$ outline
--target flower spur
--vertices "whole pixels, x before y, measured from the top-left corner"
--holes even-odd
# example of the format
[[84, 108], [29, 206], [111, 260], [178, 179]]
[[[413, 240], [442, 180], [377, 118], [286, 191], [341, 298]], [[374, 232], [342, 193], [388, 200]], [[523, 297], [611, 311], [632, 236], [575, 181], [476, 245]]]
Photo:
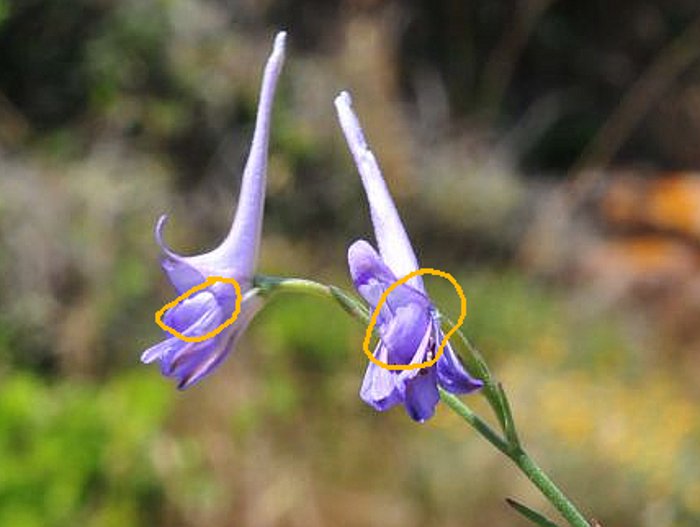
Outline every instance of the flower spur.
[[[254, 133], [249, 156], [243, 173], [238, 205], [229, 233], [220, 245], [207, 253], [190, 256], [181, 256], [170, 250], [164, 242], [162, 232], [167, 216], [160, 216], [155, 229], [155, 236], [162, 252], [161, 265], [169, 280], [179, 295], [204, 281], [210, 276], [233, 278], [240, 284], [242, 295], [240, 313], [235, 322], [210, 339], [200, 342], [186, 342], [176, 337], [170, 337], [146, 350], [140, 357], [143, 363], [159, 361], [163, 375], [174, 378], [179, 388], [184, 389], [196, 383], [214, 371], [234, 348], [249, 323], [262, 306], [262, 301], [253, 285], [261, 233], [265, 194], [269, 132], [272, 106], [278, 78], [284, 63], [286, 32], [279, 32], [275, 39], [272, 53], [268, 59], [263, 76]], [[234, 309], [236, 296], [230, 284], [216, 283], [187, 298], [165, 314], [164, 323], [187, 336], [199, 336], [214, 330], [230, 316]]]
[[[352, 102], [348, 92], [343, 92], [334, 100], [341, 127], [359, 172], [368, 201], [379, 253], [365, 240], [353, 242], [348, 251], [349, 270], [356, 289], [372, 308], [376, 307], [382, 294], [398, 279], [418, 269], [417, 258], [374, 156], [367, 144], [360, 124], [352, 109]], [[384, 411], [402, 402], [411, 419], [422, 422], [433, 416], [439, 397], [438, 385], [455, 394], [470, 393], [482, 387], [484, 382], [470, 376], [448, 342], [436, 365], [427, 368], [404, 370], [390, 370], [369, 362], [360, 391], [361, 398], [378, 411]], [[378, 316], [377, 327], [380, 338], [373, 355], [386, 364], [418, 364], [431, 360], [444, 337], [436, 310], [426, 292], [421, 277], [417, 276], [398, 287], [389, 295]]]

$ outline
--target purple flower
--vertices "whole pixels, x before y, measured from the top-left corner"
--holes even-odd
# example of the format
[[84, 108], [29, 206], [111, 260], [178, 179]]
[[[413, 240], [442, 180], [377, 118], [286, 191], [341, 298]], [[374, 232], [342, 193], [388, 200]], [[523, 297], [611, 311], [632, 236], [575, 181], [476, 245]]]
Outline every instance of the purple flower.
[[[364, 299], [375, 309], [383, 292], [396, 280], [418, 269], [417, 259], [374, 156], [367, 144], [358, 120], [351, 107], [352, 102], [348, 93], [342, 92], [335, 101], [340, 123], [360, 174], [369, 203], [379, 253], [366, 241], [360, 239], [351, 245], [348, 251], [349, 268], [355, 287]], [[376, 410], [384, 411], [402, 402], [411, 419], [421, 422], [431, 417], [439, 400], [438, 385], [455, 394], [469, 393], [483, 387], [483, 382], [470, 376], [448, 343], [436, 365], [427, 368], [406, 370], [388, 370], [373, 363], [368, 365], [360, 391], [361, 398]], [[422, 279], [418, 276], [393, 290], [379, 314], [377, 324], [380, 340], [373, 355], [386, 364], [417, 364], [432, 360], [443, 337], [437, 313], [425, 290]]]
[[[253, 139], [249, 156], [243, 174], [238, 206], [229, 233], [220, 245], [207, 253], [190, 256], [180, 256], [169, 249], [163, 241], [162, 230], [167, 218], [161, 215], [155, 229], [156, 240], [162, 251], [161, 266], [179, 295], [205, 281], [208, 276], [219, 276], [236, 279], [240, 285], [242, 294], [240, 314], [234, 323], [214, 337], [201, 342], [190, 343], [173, 336], [146, 350], [140, 358], [144, 364], [159, 360], [163, 375], [174, 378], [181, 390], [189, 387], [214, 371], [229, 354], [253, 317], [262, 306], [262, 301], [256, 294], [253, 284], [261, 232], [265, 193], [267, 162], [268, 140], [272, 105], [277, 82], [284, 60], [286, 32], [280, 32], [276, 36], [272, 53], [269, 58], [264, 72]], [[167, 312], [163, 319], [166, 324], [187, 336], [198, 336], [212, 331], [230, 317], [234, 309], [236, 296], [232, 285], [219, 282], [189, 297]]]

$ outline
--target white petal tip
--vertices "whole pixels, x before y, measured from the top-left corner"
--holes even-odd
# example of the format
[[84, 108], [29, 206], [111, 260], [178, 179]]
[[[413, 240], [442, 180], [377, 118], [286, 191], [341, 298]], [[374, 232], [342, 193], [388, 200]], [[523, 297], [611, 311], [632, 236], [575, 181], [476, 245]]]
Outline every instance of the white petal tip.
[[284, 53], [286, 47], [287, 31], [281, 31], [277, 33], [274, 41], [273, 50], [273, 54], [275, 55]]
[[350, 95], [347, 91], [342, 91], [336, 98], [334, 102], [336, 107], [339, 121], [349, 147], [355, 158], [356, 162], [359, 165], [367, 155], [371, 155], [360, 123], [352, 107], [352, 99]]
[[163, 241], [163, 229], [168, 219], [168, 214], [162, 214], [158, 219], [155, 225], [154, 232], [156, 241], [162, 249], [165, 245]]
[[346, 91], [341, 91], [335, 99], [334, 103], [339, 111], [341, 107], [345, 108], [345, 107], [349, 108], [352, 104], [352, 99], [350, 94]]
[[166, 214], [161, 214], [158, 218], [157, 222], [156, 223], [156, 231], [161, 231], [168, 219], [168, 215]]
[[156, 345], [143, 352], [140, 357], [140, 361], [144, 364], [149, 364], [161, 358], [161, 349]]
[[160, 248], [163, 254], [168, 257], [176, 259], [180, 257], [172, 251], [164, 241], [163, 232], [164, 227], [168, 220], [168, 215], [163, 213], [158, 219], [155, 226], [155, 236], [156, 242]]

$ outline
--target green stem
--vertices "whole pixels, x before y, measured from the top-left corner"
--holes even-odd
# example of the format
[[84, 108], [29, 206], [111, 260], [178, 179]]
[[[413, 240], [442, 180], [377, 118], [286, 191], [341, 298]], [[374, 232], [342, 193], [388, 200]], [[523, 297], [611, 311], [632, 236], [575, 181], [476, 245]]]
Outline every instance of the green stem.
[[441, 398], [455, 413], [461, 417], [480, 434], [500, 451], [507, 455], [562, 515], [572, 527], [590, 527], [590, 524], [574, 505], [549, 477], [521, 447], [517, 445], [510, 444], [457, 397], [445, 391], [440, 389]]
[[510, 457], [510, 447], [506, 440], [485, 421], [475, 413], [456, 396], [440, 388], [439, 389], [442, 401], [474, 428], [487, 440], [500, 451]]
[[363, 322], [367, 323], [369, 320], [369, 313], [364, 305], [359, 302], [350, 295], [338, 287], [326, 285], [312, 280], [296, 278], [286, 278], [263, 276], [256, 276], [254, 282], [255, 287], [258, 287], [263, 295], [271, 295], [277, 293], [296, 293], [311, 294], [317, 296], [324, 297], [339, 303], [344, 310], [354, 317]]
[[590, 527], [590, 523], [586, 519], [578, 510], [571, 501], [525, 451], [520, 448], [509, 457], [510, 457], [520, 469], [562, 515], [569, 523], [573, 527]]
[[277, 292], [302, 293], [307, 293], [327, 297], [331, 296], [330, 291], [330, 286], [306, 279], [265, 276], [256, 276], [254, 280], [254, 285], [259, 288], [263, 294], [269, 294]]
[[[456, 333], [468, 351], [465, 360], [468, 370], [478, 378], [484, 381], [484, 387], [482, 392], [497, 418], [501, 427], [507, 438], [510, 444], [519, 445], [519, 441], [513, 418], [511, 413], [510, 406], [502, 386], [496, 382], [480, 352], [467, 338], [459, 328]], [[446, 316], [441, 314], [441, 316], [445, 322], [454, 327], [455, 323]]]

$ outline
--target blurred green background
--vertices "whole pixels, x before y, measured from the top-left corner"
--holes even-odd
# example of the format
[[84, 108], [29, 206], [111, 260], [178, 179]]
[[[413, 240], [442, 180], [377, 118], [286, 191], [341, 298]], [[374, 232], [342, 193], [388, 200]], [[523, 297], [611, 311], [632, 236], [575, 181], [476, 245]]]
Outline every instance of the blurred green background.
[[[152, 314], [173, 295], [159, 269], [152, 231], [158, 214], [171, 214], [167, 237], [173, 249], [192, 254], [214, 246], [227, 229], [249, 143], [262, 67], [276, 30], [287, 29], [290, 49], [275, 106], [261, 272], [308, 277], [350, 288], [344, 253], [352, 239], [372, 236], [359, 180], [335, 120], [332, 99], [348, 88], [424, 265], [447, 270], [458, 278], [470, 301], [466, 328], [510, 393], [526, 446], [585, 512], [609, 527], [700, 525], [700, 182], [700, 7], [695, 0], [554, 1], [547, 0], [0, 0], [0, 526], [116, 526], [525, 526], [503, 502], [508, 495], [551, 512], [525, 479], [444, 407], [426, 424], [413, 424], [400, 409], [379, 415], [356, 396], [365, 366], [360, 344], [364, 328], [335, 307], [315, 298], [276, 298], [257, 318], [236, 352], [214, 376], [183, 394], [137, 357], [161, 336]], [[448, 283], [427, 279], [434, 298], [454, 314], [458, 302]]]

